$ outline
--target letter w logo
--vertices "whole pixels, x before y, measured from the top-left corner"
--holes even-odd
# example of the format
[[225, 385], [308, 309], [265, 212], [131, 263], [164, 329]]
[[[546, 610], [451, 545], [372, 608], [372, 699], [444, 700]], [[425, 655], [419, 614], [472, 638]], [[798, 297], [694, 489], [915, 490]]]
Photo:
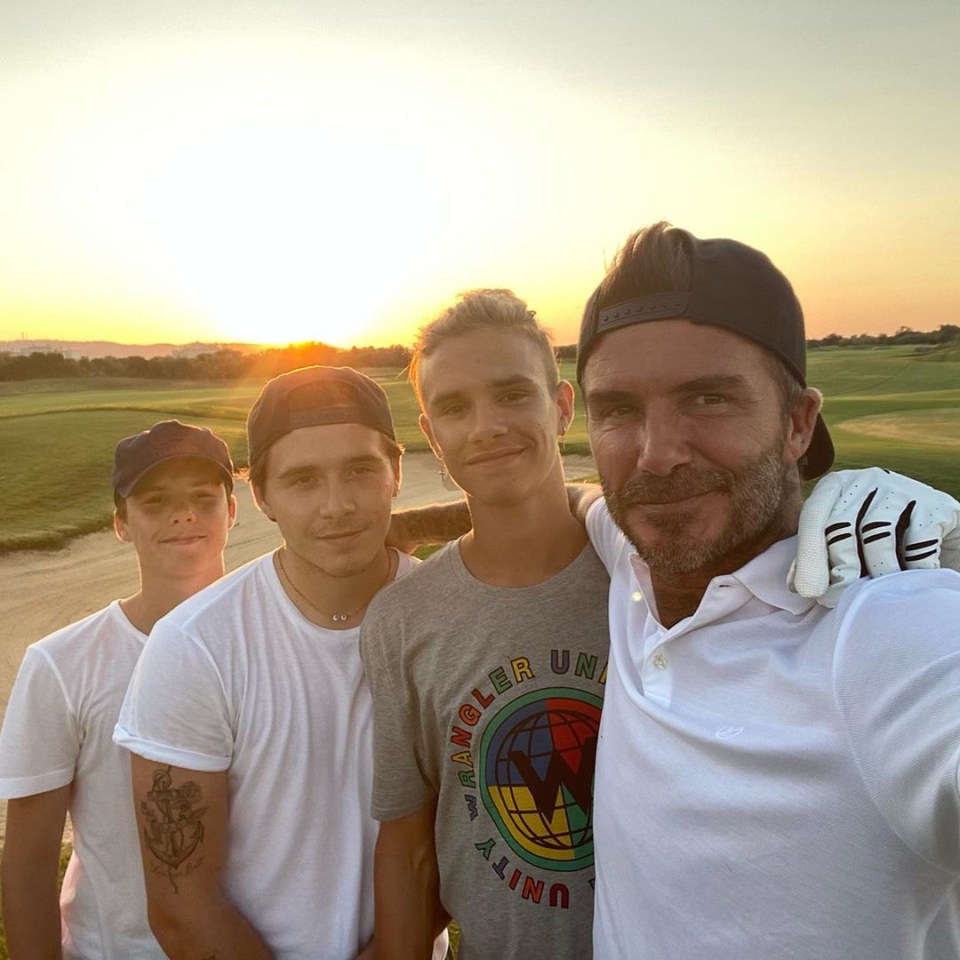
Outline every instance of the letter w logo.
[[519, 751], [511, 751], [508, 758], [516, 767], [532, 796], [538, 813], [547, 820], [552, 818], [556, 810], [561, 786], [565, 787], [576, 803], [587, 814], [592, 809], [592, 785], [598, 738], [592, 737], [584, 740], [581, 749], [581, 759], [578, 771], [573, 771], [560, 751], [551, 750], [545, 776], [541, 779], [528, 755]]

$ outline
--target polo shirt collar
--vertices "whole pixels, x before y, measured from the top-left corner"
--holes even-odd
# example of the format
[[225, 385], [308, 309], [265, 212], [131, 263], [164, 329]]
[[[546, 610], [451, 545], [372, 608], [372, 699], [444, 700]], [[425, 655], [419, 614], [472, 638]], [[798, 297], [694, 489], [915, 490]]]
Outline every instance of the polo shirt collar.
[[797, 555], [798, 538], [793, 536], [775, 543], [730, 576], [744, 585], [752, 594], [765, 603], [798, 615], [803, 613], [815, 606], [816, 601], [793, 592], [786, 586], [790, 567]]
[[[797, 537], [793, 536], [777, 542], [733, 573], [713, 578], [707, 589], [705, 596], [721, 585], [728, 586], [736, 582], [762, 602], [795, 615], [801, 615], [813, 607], [817, 601], [792, 592], [787, 585], [788, 572], [797, 552]], [[634, 553], [630, 560], [636, 580], [649, 601], [653, 599], [652, 588], [647, 565]]]

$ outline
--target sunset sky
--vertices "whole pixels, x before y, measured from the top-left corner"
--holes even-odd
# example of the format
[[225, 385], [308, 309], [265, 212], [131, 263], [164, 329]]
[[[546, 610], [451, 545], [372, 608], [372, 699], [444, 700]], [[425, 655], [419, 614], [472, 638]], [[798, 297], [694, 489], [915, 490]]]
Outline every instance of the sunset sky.
[[526, 0], [199, 0], [2, 0], [0, 11], [0, 338], [105, 339], [134, 343], [205, 341], [289, 342], [310, 339], [341, 345], [407, 343], [420, 322], [463, 289], [508, 285], [528, 300], [561, 343], [574, 341], [582, 303], [627, 232], [663, 218], [703, 236], [732, 236], [764, 249], [792, 280], [806, 311], [809, 336], [931, 328], [960, 321], [960, 8], [956, 0], [811, 0], [789, 3], [766, 0]]

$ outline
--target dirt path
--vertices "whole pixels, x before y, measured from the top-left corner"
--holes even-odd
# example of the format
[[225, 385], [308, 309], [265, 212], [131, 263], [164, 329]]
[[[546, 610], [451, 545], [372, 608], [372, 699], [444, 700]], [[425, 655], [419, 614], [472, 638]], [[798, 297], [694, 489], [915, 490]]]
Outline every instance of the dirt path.
[[[118, 542], [111, 531], [79, 538], [58, 552], [28, 551], [0, 557], [0, 623], [5, 624], [0, 637], [0, 717], [5, 710], [10, 690], [26, 647], [54, 630], [97, 610], [115, 598], [129, 595], [136, 590], [137, 574], [134, 552]], [[256, 510], [246, 483], [238, 483], [239, 517], [226, 551], [227, 569], [232, 570], [275, 547], [280, 541], [274, 524]], [[428, 454], [409, 454], [404, 458], [402, 487], [398, 503], [402, 508], [455, 499], [460, 495], [442, 487], [434, 458]], [[575, 479], [593, 472], [592, 461], [586, 457], [569, 457], [565, 463], [568, 476]], [[0, 810], [0, 844], [5, 830], [5, 802]]]

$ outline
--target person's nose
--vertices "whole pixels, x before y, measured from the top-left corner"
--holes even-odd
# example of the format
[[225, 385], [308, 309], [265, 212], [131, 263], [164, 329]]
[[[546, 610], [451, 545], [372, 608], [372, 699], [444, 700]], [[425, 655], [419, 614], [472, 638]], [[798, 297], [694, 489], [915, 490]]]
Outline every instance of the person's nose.
[[356, 502], [353, 488], [349, 481], [342, 478], [331, 478], [321, 486], [319, 497], [319, 512], [326, 517], [340, 517], [352, 513], [356, 507]]
[[171, 513], [171, 522], [176, 523], [187, 523], [194, 522], [197, 518], [197, 513], [195, 505], [189, 496], [183, 496], [175, 499]]
[[496, 404], [486, 402], [476, 404], [470, 413], [469, 440], [474, 443], [483, 443], [497, 438], [506, 432], [506, 423], [504, 413]]
[[636, 465], [638, 470], [657, 476], [667, 476], [676, 468], [691, 462], [691, 448], [685, 433], [681, 417], [672, 415], [669, 411], [648, 410], [642, 422], [637, 428], [635, 442]]

